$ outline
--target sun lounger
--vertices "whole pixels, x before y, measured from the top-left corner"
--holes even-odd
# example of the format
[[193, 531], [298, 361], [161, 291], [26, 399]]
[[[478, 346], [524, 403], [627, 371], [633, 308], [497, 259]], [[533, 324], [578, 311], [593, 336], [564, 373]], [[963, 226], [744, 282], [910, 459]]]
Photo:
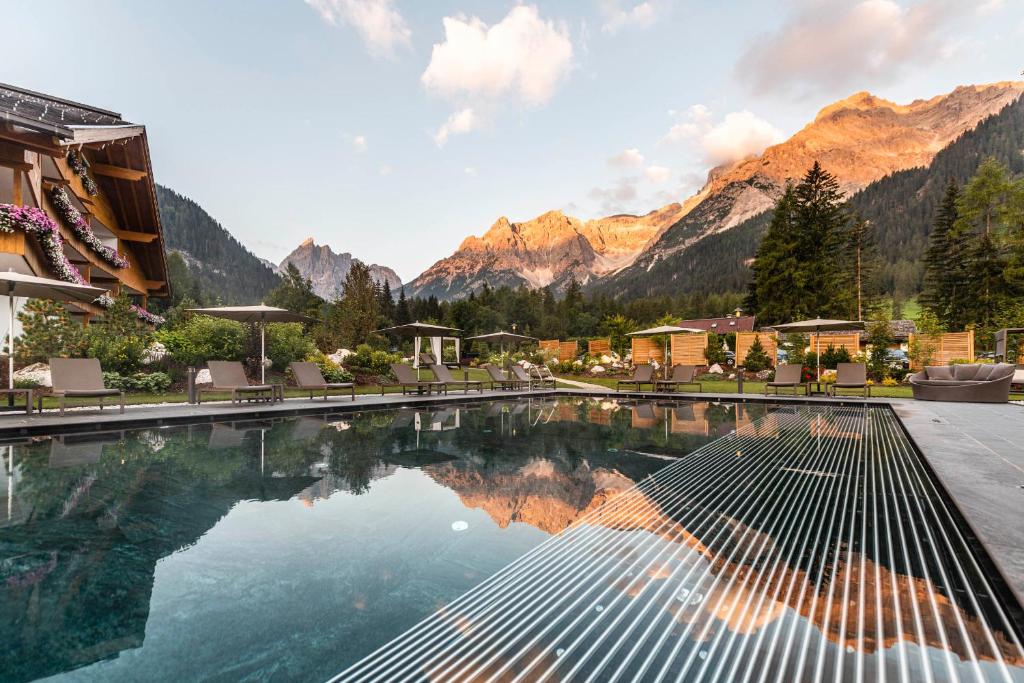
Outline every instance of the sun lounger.
[[655, 381], [655, 391], [672, 389], [673, 391], [677, 390], [679, 386], [695, 386], [698, 392], [702, 392], [702, 387], [701, 383], [695, 380], [697, 367], [693, 365], [674, 365], [670, 379]]
[[484, 389], [484, 382], [473, 380], [456, 380], [446, 366], [434, 363], [430, 367], [436, 378], [445, 384], [446, 390], [449, 388], [462, 388], [467, 394], [470, 389], [476, 389], [482, 393]]
[[536, 386], [543, 387], [543, 381], [532, 377], [530, 375], [521, 365], [515, 364], [511, 366], [511, 371], [517, 381], [526, 385], [528, 389], [532, 390]]
[[310, 399], [313, 399], [314, 391], [323, 393], [324, 401], [328, 396], [328, 392], [332, 390], [342, 390], [351, 394], [351, 400], [355, 400], [354, 382], [331, 383], [326, 381], [316, 363], [310, 362], [291, 362], [290, 367], [298, 387], [309, 391]]
[[768, 395], [770, 389], [774, 389], [777, 396], [780, 388], [792, 388], [795, 396], [798, 389], [803, 388], [805, 395], [807, 395], [807, 388], [802, 381], [802, 366], [797, 364], [780, 364], [776, 369], [774, 380], [766, 383], [765, 388], [765, 395]]
[[203, 393], [229, 391], [232, 404], [246, 400], [261, 400], [271, 402], [278, 400], [283, 400], [283, 385], [266, 384], [250, 385], [241, 362], [233, 361], [208, 361], [207, 365], [212, 379], [212, 385], [198, 388], [197, 402], [201, 403]]
[[123, 415], [125, 407], [124, 391], [106, 388], [103, 379], [102, 370], [99, 360], [94, 358], [49, 358], [53, 395], [59, 399], [59, 414], [64, 415], [67, 398], [98, 398], [100, 411], [104, 406], [104, 398], [110, 396], [118, 397], [120, 401], [120, 411]]
[[547, 365], [541, 364], [536, 364], [532, 366], [531, 371], [535, 380], [541, 388], [556, 388], [556, 380], [555, 376], [550, 370]]
[[[497, 386], [501, 389], [510, 389], [514, 390], [522, 387], [524, 383], [522, 380], [515, 378], [506, 378], [500, 369], [492, 364], [488, 363], [483, 366], [489, 374], [492, 391]], [[525, 384], [529, 385], [528, 380]]]
[[633, 376], [629, 379], [619, 380], [616, 385], [616, 390], [621, 391], [623, 385], [635, 385], [638, 391], [642, 390], [642, 387], [645, 383], [651, 385], [652, 389], [656, 386], [653, 378], [654, 368], [652, 364], [641, 364], [635, 368]]
[[400, 363], [392, 363], [390, 367], [397, 380], [395, 383], [381, 383], [381, 395], [384, 395], [386, 387], [393, 386], [400, 387], [403, 395], [414, 389], [417, 393], [423, 393], [425, 390], [428, 395], [435, 389], [439, 392], [447, 393], [447, 389], [444, 383], [439, 381], [429, 381], [419, 380], [411, 367]]
[[865, 397], [870, 397], [870, 387], [867, 383], [866, 365], [863, 363], [838, 363], [837, 370], [836, 382], [831, 385], [830, 391], [832, 396], [836, 398], [837, 390], [857, 390], [862, 391]]

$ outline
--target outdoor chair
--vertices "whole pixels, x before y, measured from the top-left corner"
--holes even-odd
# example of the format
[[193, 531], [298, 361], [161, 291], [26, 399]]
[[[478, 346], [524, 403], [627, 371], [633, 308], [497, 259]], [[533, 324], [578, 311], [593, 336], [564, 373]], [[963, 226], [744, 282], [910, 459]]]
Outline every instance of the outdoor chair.
[[765, 395], [768, 395], [770, 389], [774, 389], [777, 396], [780, 388], [792, 388], [795, 396], [798, 389], [803, 389], [806, 396], [808, 388], [802, 381], [802, 366], [798, 364], [780, 364], [776, 369], [774, 380], [766, 383], [765, 388]]
[[314, 391], [323, 392], [323, 397], [326, 402], [330, 390], [343, 390], [349, 392], [353, 401], [355, 400], [354, 383], [350, 382], [331, 383], [326, 381], [316, 362], [293, 362], [289, 364], [298, 387], [309, 391], [310, 399], [313, 399]]
[[[514, 378], [506, 378], [500, 369], [492, 364], [488, 363], [483, 365], [487, 372], [490, 378], [491, 387], [492, 391], [496, 386], [503, 390], [508, 389], [515, 390], [521, 388], [524, 383], [522, 380]], [[529, 381], [525, 383], [529, 386]]]
[[462, 388], [466, 394], [471, 389], [476, 389], [482, 393], [484, 389], [484, 382], [475, 380], [456, 380], [446, 366], [434, 363], [430, 367], [438, 381], [443, 382], [446, 390], [451, 387], [458, 388]]
[[914, 398], [919, 400], [994, 403], [1008, 403], [1011, 384], [1014, 378], [1015, 365], [1006, 363], [996, 364], [961, 364], [950, 366], [928, 366], [922, 371], [911, 376], [910, 381]]
[[838, 390], [861, 390], [866, 398], [871, 396], [871, 388], [867, 381], [867, 376], [866, 365], [863, 363], [838, 363], [837, 370], [836, 382], [831, 385], [830, 391], [832, 396], [836, 398]]
[[546, 364], [535, 364], [531, 369], [535, 380], [536, 380], [541, 388], [545, 388], [548, 387], [552, 389], [556, 388], [556, 378]]
[[[120, 397], [120, 411], [123, 415], [125, 407], [124, 391], [105, 388], [101, 365], [97, 358], [49, 358], [53, 395], [58, 398], [60, 415], [64, 415], [67, 398], [98, 398], [100, 411], [104, 406], [104, 398], [110, 396]], [[40, 408], [42, 407], [42, 397], [40, 396]]]
[[512, 364], [511, 369], [514, 376], [521, 384], [525, 384], [530, 391], [536, 386], [544, 387], [544, 381], [533, 377], [520, 365], [516, 364]]
[[681, 386], [696, 386], [698, 392], [702, 392], [702, 386], [700, 382], [695, 380], [697, 370], [697, 366], [691, 365], [674, 365], [671, 377], [668, 379], [655, 381], [655, 391], [662, 389], [667, 390], [671, 388], [674, 392]]
[[432, 353], [426, 352], [420, 352], [418, 357], [420, 366], [429, 366], [434, 364], [438, 361], [434, 357]]
[[641, 391], [644, 384], [648, 384], [652, 386], [652, 390], [655, 386], [655, 380], [653, 379], [654, 371], [653, 365], [649, 364], [641, 364], [635, 368], [633, 376], [628, 379], [619, 380], [616, 385], [616, 391], [621, 391], [622, 385], [635, 385], [637, 391]]
[[273, 402], [277, 400], [283, 400], [283, 386], [271, 384], [250, 384], [244, 370], [242, 363], [235, 361], [208, 361], [207, 365], [210, 372], [212, 382], [211, 386], [199, 387], [197, 393], [197, 403], [201, 404], [203, 393], [216, 392], [230, 392], [232, 404], [239, 403], [243, 400], [253, 401], [258, 400]]
[[447, 395], [447, 388], [443, 382], [422, 380], [418, 379], [415, 372], [410, 366], [400, 363], [391, 363], [390, 368], [398, 381], [391, 383], [380, 382], [382, 396], [384, 395], [386, 387], [392, 386], [396, 386], [400, 387], [403, 395], [414, 389], [416, 393], [423, 393], [425, 389], [428, 395], [435, 389], [439, 392], [443, 392]]

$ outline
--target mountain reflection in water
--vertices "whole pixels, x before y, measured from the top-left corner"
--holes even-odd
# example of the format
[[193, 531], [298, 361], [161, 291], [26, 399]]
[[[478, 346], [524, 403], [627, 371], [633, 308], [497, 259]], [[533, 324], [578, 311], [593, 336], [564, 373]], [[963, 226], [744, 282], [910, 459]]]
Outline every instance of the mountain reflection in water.
[[[280, 420], [257, 420], [33, 439], [0, 447], [6, 478], [0, 510], [0, 577], [5, 595], [0, 603], [0, 636], [5, 644], [0, 659], [3, 680], [30, 680], [114, 659], [126, 652], [145, 654], [158, 565], [163, 558], [184, 558], [239, 507], [296, 501], [314, 509], [339, 495], [372, 502], [374, 486], [403, 472], [421, 472], [433, 486], [453, 492], [463, 509], [484, 511], [494, 522], [494, 560], [505, 564], [543, 538], [537, 536], [499, 543], [498, 534], [519, 522], [550, 535], [665, 465], [664, 457], [680, 456], [756, 417], [766, 409], [702, 403], [685, 430], [677, 410], [656, 408], [665, 423], [642, 429], [632, 422], [637, 405], [579, 400], [497, 402], [423, 410], [405, 409]], [[379, 645], [374, 632], [361, 647], [332, 659], [320, 651], [295, 654], [318, 659], [307, 666], [297, 660], [293, 671], [325, 677]], [[501, 565], [460, 571], [460, 583], [440, 592], [437, 599], [451, 599]], [[437, 606], [432, 601], [405, 608], [412, 621], [392, 623], [381, 633], [390, 638]], [[226, 651], [212, 654], [228, 663], [247, 654]], [[157, 662], [151, 670], [174, 672], [175, 663]], [[270, 649], [257, 638], [249, 647]], [[117, 677], [117, 671], [106, 670], [98, 677]], [[332, 531], [326, 526], [317, 542]]]

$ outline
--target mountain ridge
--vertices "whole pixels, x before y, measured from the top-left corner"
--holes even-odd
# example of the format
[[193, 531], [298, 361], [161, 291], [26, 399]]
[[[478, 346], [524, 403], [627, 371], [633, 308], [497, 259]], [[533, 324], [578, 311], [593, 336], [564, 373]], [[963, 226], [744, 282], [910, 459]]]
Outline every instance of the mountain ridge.
[[[354, 262], [363, 262], [348, 252], [335, 253], [329, 245], [317, 245], [313, 237], [308, 237], [280, 262], [278, 269], [283, 271], [289, 263], [294, 265], [304, 277], [311, 279], [314, 293], [327, 300], [334, 299], [340, 292], [344, 281]], [[371, 276], [376, 283], [381, 284], [386, 281], [394, 292], [402, 287], [401, 280], [395, 271], [386, 266], [375, 264], [368, 264]]]

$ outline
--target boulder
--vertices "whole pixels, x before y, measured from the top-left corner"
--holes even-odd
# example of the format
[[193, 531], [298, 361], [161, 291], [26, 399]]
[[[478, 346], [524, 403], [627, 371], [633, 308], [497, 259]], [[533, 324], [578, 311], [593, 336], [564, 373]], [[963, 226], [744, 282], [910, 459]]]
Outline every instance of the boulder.
[[353, 351], [347, 349], [341, 348], [334, 353], [327, 356], [327, 358], [337, 365], [342, 365], [344, 360], [349, 356], [354, 355]]
[[48, 364], [40, 362], [25, 367], [14, 372], [14, 379], [16, 384], [19, 381], [33, 382], [36, 386], [47, 387], [51, 387], [52, 383], [50, 371]]
[[709, 367], [708, 372], [710, 374], [724, 374], [724, 371], [721, 365], [716, 363]]
[[593, 374], [602, 374], [606, 372], [606, 369], [601, 365], [596, 365], [590, 368], [590, 372]]
[[208, 368], [204, 368], [197, 371], [195, 381], [196, 385], [205, 384], [212, 384], [212, 377]]

